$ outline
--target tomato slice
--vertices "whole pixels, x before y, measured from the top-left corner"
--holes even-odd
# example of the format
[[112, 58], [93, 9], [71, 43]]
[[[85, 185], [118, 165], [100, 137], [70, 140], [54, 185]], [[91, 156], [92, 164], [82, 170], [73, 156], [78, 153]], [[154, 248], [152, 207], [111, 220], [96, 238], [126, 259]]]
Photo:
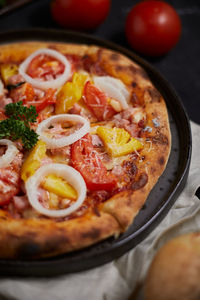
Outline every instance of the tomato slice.
[[56, 100], [55, 94], [56, 90], [51, 88], [50, 88], [46, 91], [45, 92], [44, 96], [40, 98], [36, 95], [34, 90], [31, 84], [27, 83], [24, 83], [23, 85], [15, 89], [13, 89], [10, 93], [10, 97], [15, 101], [13, 102], [23, 101], [23, 103], [24, 105], [30, 107], [28, 106], [32, 105], [36, 107], [37, 114], [47, 106], [53, 104], [55, 104]]
[[29, 105], [28, 106], [32, 105], [36, 107], [37, 114], [38, 113], [42, 110], [47, 106], [53, 104], [55, 104], [56, 100], [55, 95], [56, 90], [51, 88], [47, 90], [42, 98], [37, 100], [31, 101], [29, 101], [28, 103], [24, 103]]
[[51, 76], [54, 78], [58, 75], [63, 73], [65, 68], [64, 64], [52, 57], [48, 55], [42, 54], [40, 54], [35, 57], [32, 60], [29, 65], [27, 69], [27, 74], [32, 77], [35, 78], [40, 78], [49, 79], [46, 77]]
[[94, 148], [92, 144], [92, 140], [90, 135], [86, 134], [85, 136], [73, 144], [71, 148], [71, 154], [72, 164], [75, 169], [80, 172], [84, 179], [86, 183], [88, 189], [92, 191], [102, 190], [109, 191], [113, 190], [117, 182], [115, 177], [111, 174], [109, 174], [106, 168], [102, 162], [100, 157]]
[[116, 112], [112, 107], [107, 101], [107, 99], [106, 95], [97, 88], [89, 81], [87, 81], [84, 88], [84, 94], [83, 92], [84, 98], [83, 96], [84, 101], [89, 109], [99, 121], [107, 120], [113, 117], [114, 114], [116, 114]]

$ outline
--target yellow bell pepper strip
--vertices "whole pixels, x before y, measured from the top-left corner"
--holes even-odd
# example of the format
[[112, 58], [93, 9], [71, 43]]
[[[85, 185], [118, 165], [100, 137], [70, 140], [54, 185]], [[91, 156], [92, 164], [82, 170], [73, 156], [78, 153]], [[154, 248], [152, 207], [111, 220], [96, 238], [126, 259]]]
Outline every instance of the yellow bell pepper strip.
[[74, 200], [78, 199], [77, 198], [77, 193], [75, 189], [69, 184], [61, 178], [54, 175], [49, 175], [45, 177], [45, 181], [42, 183], [42, 187], [48, 191], [48, 192], [56, 194], [56, 195], [64, 198], [68, 198]]
[[36, 170], [40, 167], [41, 161], [46, 155], [46, 145], [43, 141], [39, 140], [28, 156], [24, 162], [22, 166], [21, 175], [22, 180], [25, 182], [28, 178], [34, 174]]
[[68, 82], [65, 84], [63, 86], [60, 90], [57, 95], [56, 108], [56, 114], [60, 114], [65, 113], [71, 108], [72, 108], [74, 104], [80, 100], [82, 96], [83, 90], [85, 83], [88, 79], [88, 76], [84, 74], [78, 73], [74, 73], [72, 80], [72, 82]]
[[138, 140], [130, 136], [130, 134], [125, 130], [121, 128], [115, 128], [117, 127], [111, 128], [105, 127], [100, 125], [97, 129], [97, 133], [101, 139], [102, 139], [107, 150], [110, 155], [114, 157], [118, 157], [121, 156], [126, 155], [135, 151], [142, 149], [143, 147], [142, 143]]
[[8, 79], [12, 76], [18, 74], [18, 66], [14, 64], [3, 64], [0, 68], [0, 70], [1, 76], [3, 80], [6, 85], [8, 84]]

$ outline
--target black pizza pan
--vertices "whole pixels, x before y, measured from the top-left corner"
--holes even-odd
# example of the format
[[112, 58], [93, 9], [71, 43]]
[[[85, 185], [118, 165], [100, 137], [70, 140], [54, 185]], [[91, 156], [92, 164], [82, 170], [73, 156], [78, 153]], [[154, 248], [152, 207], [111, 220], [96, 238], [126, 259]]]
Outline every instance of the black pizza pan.
[[153, 83], [163, 96], [166, 102], [168, 108], [170, 125], [172, 137], [172, 145], [171, 152], [166, 169], [151, 192], [144, 206], [135, 219], [133, 223], [125, 233], [120, 235], [117, 239], [113, 238], [108, 239], [85, 249], [50, 258], [37, 260], [0, 260], [0, 276], [24, 276], [43, 277], [52, 276], [81, 271], [99, 266], [119, 257], [141, 242], [159, 223], [168, 212], [183, 189], [185, 185], [188, 175], [190, 163], [192, 146], [190, 125], [188, 117], [181, 101], [172, 87], [154, 67], [132, 52], [115, 44], [89, 35], [77, 33], [69, 31], [63, 31], [40, 29], [29, 29], [24, 30], [0, 33], [0, 44], [34, 40], [84, 44], [102, 46], [117, 51], [125, 55], [137, 63], [145, 69]]
[[27, 5], [33, 1], [34, 0], [7, 0], [5, 5], [2, 7], [1, 6], [0, 13], [0, 17], [6, 14], [10, 13], [15, 10], [16, 10], [25, 5]]

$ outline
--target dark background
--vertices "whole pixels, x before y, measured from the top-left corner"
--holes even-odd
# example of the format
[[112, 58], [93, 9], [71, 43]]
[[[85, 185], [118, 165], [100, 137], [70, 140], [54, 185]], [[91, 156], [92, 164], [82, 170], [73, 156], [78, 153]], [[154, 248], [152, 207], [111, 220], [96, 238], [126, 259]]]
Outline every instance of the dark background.
[[[180, 16], [182, 24], [182, 34], [179, 43], [167, 55], [157, 58], [151, 58], [140, 55], [156, 67], [172, 85], [180, 96], [189, 115], [190, 119], [200, 124], [200, 38], [200, 0], [175, 0], [173, 1], [166, 1], [174, 7]], [[61, 28], [52, 20], [49, 8], [50, 0], [34, 0], [33, 2], [18, 9], [4, 15], [0, 16], [0, 31], [38, 27], [47, 28]], [[106, 20], [94, 31], [91, 34], [111, 41], [130, 49], [125, 37], [124, 29], [126, 17], [132, 6], [140, 1], [132, 0], [112, 0], [112, 5], [111, 10]]]

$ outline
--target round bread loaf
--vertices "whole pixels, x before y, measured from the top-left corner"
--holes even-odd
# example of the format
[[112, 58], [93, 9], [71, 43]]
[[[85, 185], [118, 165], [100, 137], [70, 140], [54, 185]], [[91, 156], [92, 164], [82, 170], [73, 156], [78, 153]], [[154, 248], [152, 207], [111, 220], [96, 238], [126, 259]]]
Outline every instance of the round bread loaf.
[[190, 233], [176, 238], [166, 243], [158, 252], [153, 260], [148, 272], [145, 283], [145, 300], [200, 300], [200, 233]]

